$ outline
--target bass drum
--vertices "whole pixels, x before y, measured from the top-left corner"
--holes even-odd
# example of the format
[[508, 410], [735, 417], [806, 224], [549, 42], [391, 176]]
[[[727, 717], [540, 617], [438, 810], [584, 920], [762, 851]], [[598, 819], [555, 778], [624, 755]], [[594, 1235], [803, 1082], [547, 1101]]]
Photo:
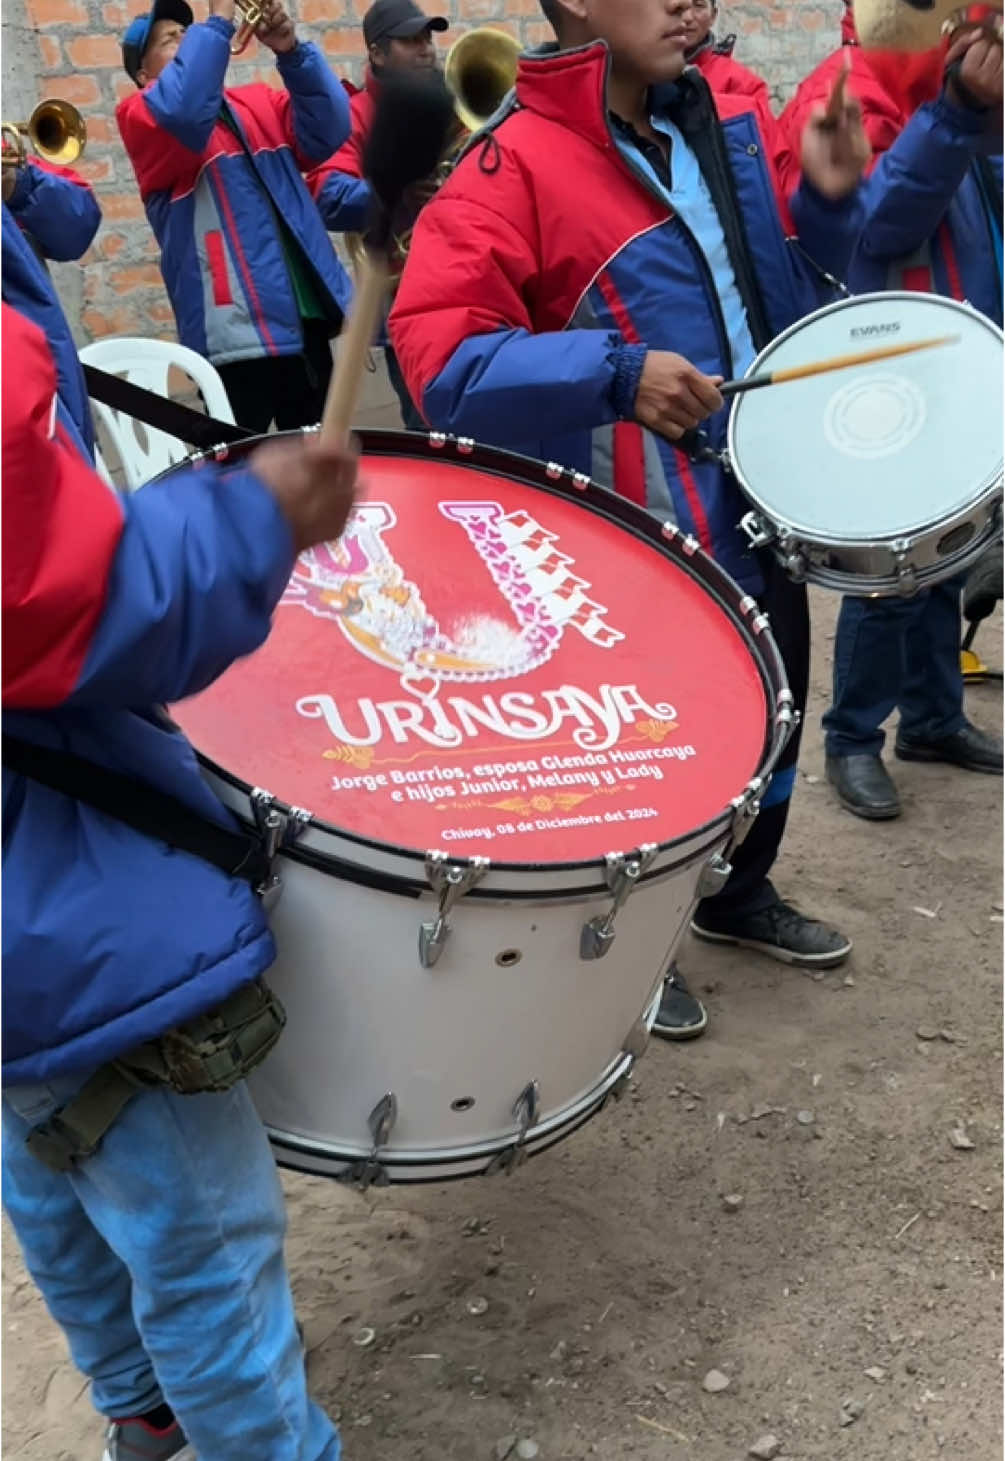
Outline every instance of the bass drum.
[[570, 1134], [619, 1090], [646, 1044], [663, 976], [698, 897], [722, 886], [730, 847], [744, 834], [792, 726], [791, 696], [765, 618], [694, 542], [578, 475], [447, 438], [363, 433], [362, 498], [341, 541], [301, 555], [264, 647], [175, 711], [221, 798], [246, 822], [269, 823], [282, 849], [276, 865], [283, 885], [272, 918], [280, 956], [269, 977], [289, 1012], [284, 1038], [250, 1083], [280, 1163], [361, 1182], [457, 1178], [506, 1167]]
[[772, 548], [791, 577], [858, 596], [907, 595], [964, 571], [1001, 532], [1003, 343], [1002, 331], [971, 307], [936, 296], [902, 291], [849, 298], [805, 318], [773, 341], [750, 366], [752, 376], [879, 347], [949, 336], [952, 344], [749, 392], [738, 397], [729, 421], [728, 450], [733, 470], [753, 509], [742, 522], [753, 545]]

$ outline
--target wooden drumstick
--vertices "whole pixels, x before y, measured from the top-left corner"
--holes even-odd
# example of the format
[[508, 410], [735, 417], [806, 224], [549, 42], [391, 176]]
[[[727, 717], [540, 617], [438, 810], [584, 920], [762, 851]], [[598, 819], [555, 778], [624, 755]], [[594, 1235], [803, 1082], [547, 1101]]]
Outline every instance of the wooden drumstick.
[[364, 152], [364, 174], [372, 189], [373, 212], [351, 306], [340, 337], [337, 358], [322, 417], [320, 440], [327, 445], [343, 445], [348, 439], [366, 369], [367, 356], [379, 325], [389, 278], [395, 214], [407, 189], [431, 175], [442, 155], [454, 117], [454, 102], [438, 74], [427, 78], [412, 72], [391, 72], [380, 86], [374, 123]]
[[817, 375], [864, 365], [921, 351], [958, 343], [960, 335], [951, 335], [877, 348], [857, 353], [844, 355], [722, 383], [717, 389], [725, 399], [762, 387], [795, 381]]

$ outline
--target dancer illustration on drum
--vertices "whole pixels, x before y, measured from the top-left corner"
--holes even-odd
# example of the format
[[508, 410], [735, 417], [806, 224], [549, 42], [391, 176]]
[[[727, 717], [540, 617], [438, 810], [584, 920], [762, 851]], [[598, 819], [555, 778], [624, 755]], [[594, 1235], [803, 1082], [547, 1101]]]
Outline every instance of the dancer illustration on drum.
[[[850, 58], [849, 88], [861, 101], [865, 125], [878, 159], [870, 182], [869, 205], [861, 240], [851, 264], [848, 283], [858, 292], [887, 288], [929, 291], [968, 302], [1000, 326], [1002, 322], [1002, 46], [999, 32], [975, 23], [927, 52], [863, 51], [858, 45], [850, 0], [844, 0], [843, 45], [804, 82], [781, 120], [792, 139]], [[961, 575], [906, 599], [845, 597], [835, 639], [833, 701], [824, 718], [828, 776], [843, 807], [865, 820], [888, 820], [901, 815], [900, 795], [881, 758], [884, 722], [896, 708], [900, 714], [894, 754], [904, 761], [945, 762], [970, 771], [1002, 774], [1002, 742], [971, 723], [965, 714], [961, 662]], [[946, 482], [946, 501], [977, 484]], [[980, 22], [991, 7], [971, 6], [970, 22]], [[988, 423], [991, 439], [1000, 438], [1000, 419]]]
[[[685, 69], [685, 0], [541, 0], [559, 43], [522, 57], [513, 106], [478, 140], [420, 219], [389, 328], [411, 392], [431, 425], [578, 469], [691, 533], [768, 610], [800, 708], [808, 690], [809, 627], [805, 592], [747, 544], [737, 529], [744, 502], [720, 462], [727, 417], [717, 384], [742, 373], [773, 335], [821, 303], [816, 276], [783, 240], [798, 230], [804, 248], [824, 267], [843, 272], [856, 236], [860, 209], [857, 188], [869, 154], [856, 105], [836, 94], [830, 107], [816, 109], [801, 140], [802, 171], [768, 115], [743, 94], [714, 98], [698, 72]], [[850, 940], [780, 899], [768, 877], [784, 831], [799, 746], [794, 736], [722, 894], [700, 904], [691, 927], [699, 938], [749, 947], [804, 967], [827, 968], [847, 958]], [[671, 1039], [701, 1034], [708, 1015], [673, 970], [667, 982], [655, 1030]]]

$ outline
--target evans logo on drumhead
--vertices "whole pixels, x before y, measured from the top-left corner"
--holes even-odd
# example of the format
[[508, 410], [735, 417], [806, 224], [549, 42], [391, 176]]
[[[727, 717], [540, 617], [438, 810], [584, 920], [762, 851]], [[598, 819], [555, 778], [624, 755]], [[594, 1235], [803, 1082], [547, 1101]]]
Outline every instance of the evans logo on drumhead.
[[855, 327], [850, 330], [850, 339], [862, 339], [885, 338], [899, 333], [901, 328], [900, 321], [888, 321]]

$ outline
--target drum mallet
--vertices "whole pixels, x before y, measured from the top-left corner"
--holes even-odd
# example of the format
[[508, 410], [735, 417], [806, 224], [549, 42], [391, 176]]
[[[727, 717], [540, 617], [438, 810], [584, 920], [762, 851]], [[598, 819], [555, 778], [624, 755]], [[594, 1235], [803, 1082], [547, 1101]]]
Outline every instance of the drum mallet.
[[862, 352], [844, 355], [724, 382], [718, 388], [721, 396], [726, 399], [755, 389], [794, 381], [825, 373], [861, 366], [921, 351], [958, 343], [960, 338], [957, 334], [943, 337], [934, 337], [919, 341], [876, 348]]
[[321, 441], [327, 445], [343, 445], [349, 437], [370, 350], [381, 318], [390, 275], [389, 255], [394, 246], [395, 220], [407, 189], [432, 175], [441, 156], [454, 118], [454, 102], [438, 74], [426, 78], [411, 73], [390, 74], [381, 84], [373, 126], [364, 153], [364, 174], [371, 187], [373, 210], [353, 300], [340, 337], [337, 359], [321, 422]]

